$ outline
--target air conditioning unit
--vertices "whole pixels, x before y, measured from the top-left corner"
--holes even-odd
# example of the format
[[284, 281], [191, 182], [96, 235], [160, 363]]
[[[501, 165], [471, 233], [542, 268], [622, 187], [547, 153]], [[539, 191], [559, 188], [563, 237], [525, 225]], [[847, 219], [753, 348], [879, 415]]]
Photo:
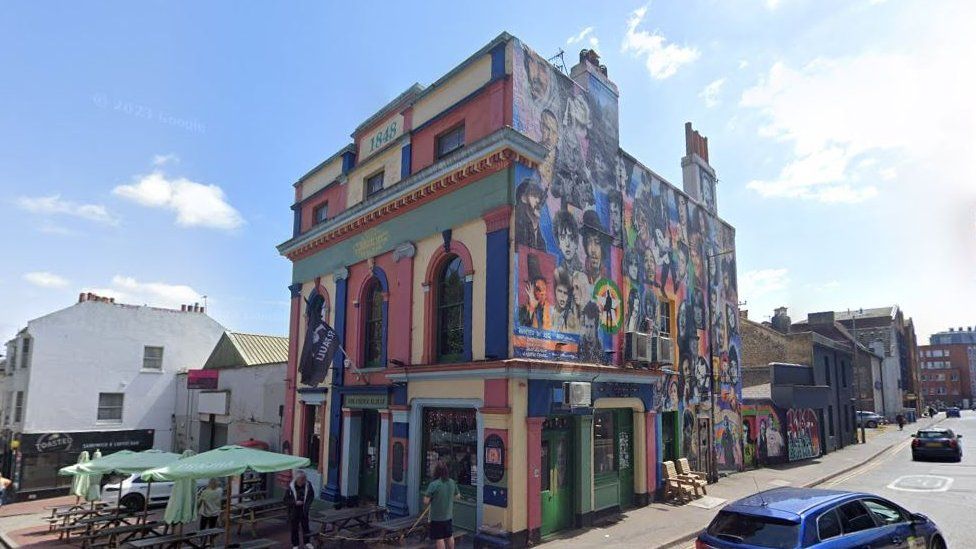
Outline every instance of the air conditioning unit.
[[673, 364], [674, 360], [674, 343], [668, 336], [651, 336], [652, 344], [649, 346], [652, 348], [651, 361], [658, 364]]
[[564, 400], [563, 404], [573, 408], [580, 407], [588, 407], [592, 405], [591, 390], [591, 382], [564, 382], [563, 387]]
[[650, 338], [648, 334], [637, 332], [626, 332], [625, 343], [625, 360], [635, 362], [651, 362], [651, 348]]

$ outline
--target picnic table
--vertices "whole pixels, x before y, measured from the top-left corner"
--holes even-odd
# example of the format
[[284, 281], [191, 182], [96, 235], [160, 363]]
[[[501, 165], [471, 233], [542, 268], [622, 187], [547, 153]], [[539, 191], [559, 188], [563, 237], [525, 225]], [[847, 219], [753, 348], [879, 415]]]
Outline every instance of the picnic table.
[[[143, 515], [121, 514], [113, 514], [107, 515], [100, 515], [82, 518], [69, 525], [61, 526], [54, 530], [59, 533], [59, 538], [70, 542], [72, 534], [76, 533], [83, 537], [89, 537], [94, 533], [101, 530], [114, 527], [138, 523]], [[129, 522], [133, 519], [137, 522]]]
[[257, 537], [256, 524], [263, 521], [282, 519], [286, 517], [287, 506], [282, 500], [274, 498], [269, 498], [260, 500], [242, 502], [232, 505], [231, 512], [231, 522], [237, 522], [237, 533], [240, 534], [244, 526], [248, 525], [251, 530], [252, 537]]
[[310, 519], [313, 521], [321, 524], [319, 535], [328, 535], [350, 527], [351, 523], [362, 528], [369, 528], [372, 519], [381, 520], [385, 515], [387, 511], [384, 507], [369, 506], [367, 507], [355, 507], [326, 511], [318, 513]]
[[137, 549], [147, 549], [156, 548], [179, 547], [184, 544], [197, 549], [212, 546], [216, 538], [225, 532], [220, 528], [212, 528], [210, 529], [152, 537], [148, 537], [140, 539], [127, 541], [126, 547]]
[[63, 527], [83, 518], [100, 515], [105, 510], [101, 507], [93, 508], [68, 508], [64, 507], [58, 508], [52, 508], [52, 515], [45, 519], [48, 524], [48, 532], [54, 531], [59, 527]]
[[167, 525], [161, 521], [141, 522], [96, 530], [89, 534], [80, 537], [83, 548], [108, 547], [115, 548], [130, 540], [152, 536], [161, 536], [166, 534]]

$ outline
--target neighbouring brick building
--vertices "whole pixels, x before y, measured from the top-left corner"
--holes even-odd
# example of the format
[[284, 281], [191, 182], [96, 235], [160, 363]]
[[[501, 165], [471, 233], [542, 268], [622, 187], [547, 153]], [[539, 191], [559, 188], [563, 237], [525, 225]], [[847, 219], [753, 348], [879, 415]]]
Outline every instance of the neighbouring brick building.
[[918, 357], [920, 368], [920, 376], [921, 397], [925, 406], [959, 406], [968, 407], [973, 404], [976, 393], [976, 331], [972, 326], [941, 332], [930, 336], [930, 345], [919, 346]]

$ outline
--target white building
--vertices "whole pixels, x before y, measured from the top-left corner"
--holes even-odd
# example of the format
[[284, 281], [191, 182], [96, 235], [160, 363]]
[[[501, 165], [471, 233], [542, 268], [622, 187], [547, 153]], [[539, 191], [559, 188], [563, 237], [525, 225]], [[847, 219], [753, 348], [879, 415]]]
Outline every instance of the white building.
[[85, 293], [74, 305], [30, 321], [7, 345], [7, 367], [2, 386], [5, 404], [2, 423], [8, 437], [20, 440], [10, 473], [18, 484], [20, 497], [59, 492], [70, 483], [70, 479], [56, 477], [57, 468], [75, 462], [79, 451], [100, 449], [105, 453], [125, 448], [173, 450], [174, 410], [176, 402], [176, 373], [204, 364], [225, 329], [196, 305], [185, 306], [180, 310], [119, 304], [112, 299]]
[[281, 451], [281, 427], [286, 385], [285, 381], [288, 353], [288, 337], [282, 337], [228, 332], [224, 333], [203, 366], [204, 370], [216, 371], [218, 376], [216, 388], [209, 390], [187, 389], [188, 372], [180, 372], [177, 381], [176, 423], [176, 440], [179, 447], [202, 451], [228, 444], [252, 443], [276, 451]]

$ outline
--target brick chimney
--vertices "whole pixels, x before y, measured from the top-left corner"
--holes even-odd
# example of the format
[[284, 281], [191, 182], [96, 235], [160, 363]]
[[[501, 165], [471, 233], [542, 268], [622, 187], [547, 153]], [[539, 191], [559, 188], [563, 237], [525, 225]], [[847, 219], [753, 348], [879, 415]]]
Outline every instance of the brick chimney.
[[717, 215], [717, 204], [716, 193], [717, 177], [715, 171], [709, 163], [708, 139], [692, 128], [692, 122], [686, 122], [685, 129], [686, 155], [681, 159], [683, 186], [683, 190], [696, 201], [703, 205], [712, 213]]
[[773, 329], [783, 334], [789, 334], [791, 327], [791, 319], [787, 313], [787, 307], [779, 307], [774, 310], [774, 314], [770, 323]]

